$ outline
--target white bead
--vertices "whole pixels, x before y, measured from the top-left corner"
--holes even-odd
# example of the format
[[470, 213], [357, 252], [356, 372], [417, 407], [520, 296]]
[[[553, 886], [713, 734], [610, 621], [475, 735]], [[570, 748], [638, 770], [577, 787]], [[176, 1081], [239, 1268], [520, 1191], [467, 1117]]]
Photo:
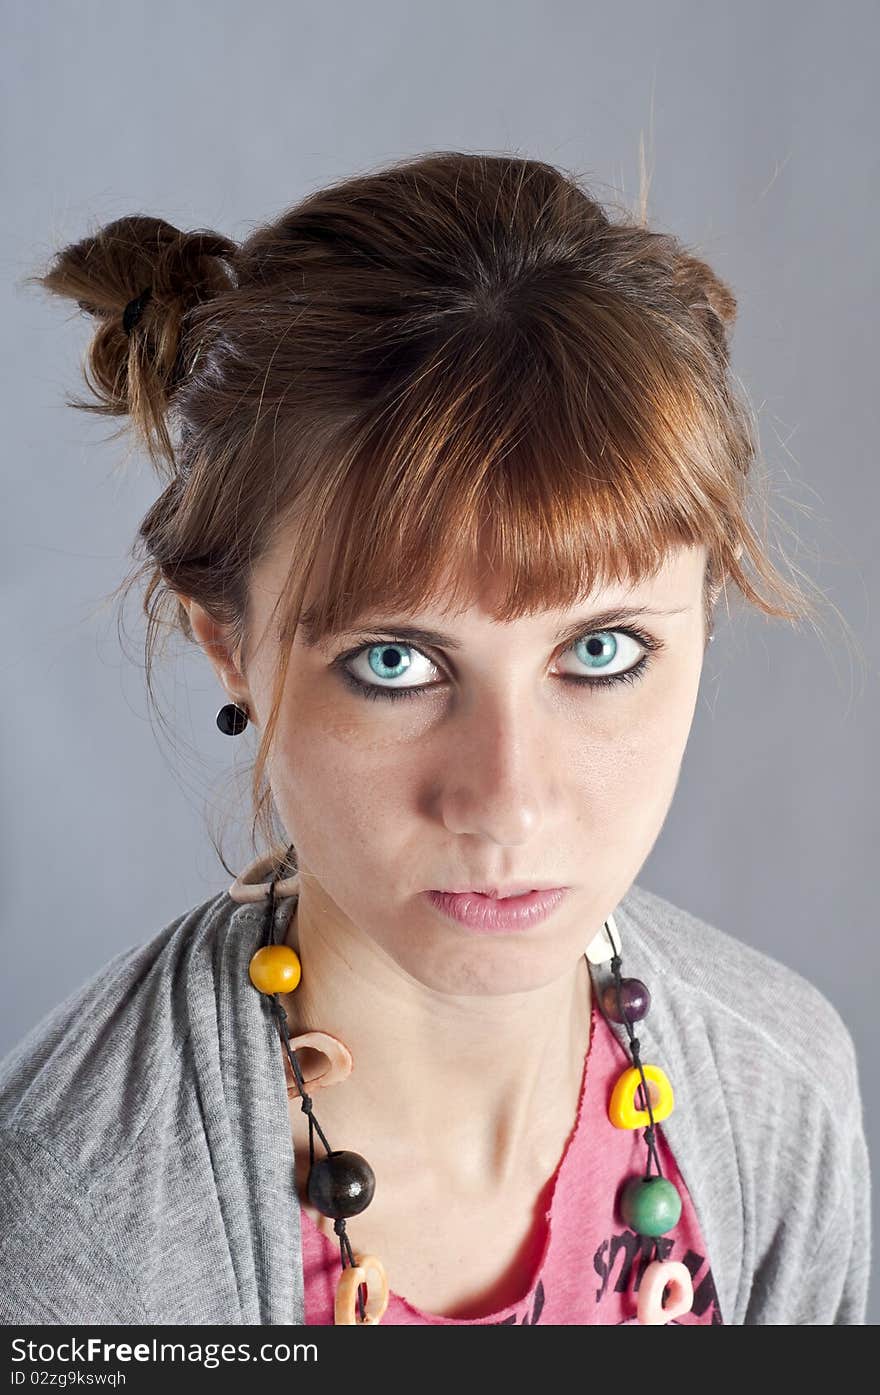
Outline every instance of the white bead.
[[[240, 873], [228, 889], [228, 894], [232, 900], [243, 904], [264, 902], [269, 895], [270, 881], [261, 881], [257, 879], [269, 875], [276, 867], [271, 854], [266, 854], [253, 862]], [[298, 871], [291, 876], [275, 882], [275, 895], [277, 899], [298, 895], [300, 890]]]
[[621, 941], [619, 932], [613, 915], [609, 914], [603, 927], [590, 943], [586, 951], [587, 959], [594, 964], [601, 964], [610, 960], [615, 952], [621, 954]]

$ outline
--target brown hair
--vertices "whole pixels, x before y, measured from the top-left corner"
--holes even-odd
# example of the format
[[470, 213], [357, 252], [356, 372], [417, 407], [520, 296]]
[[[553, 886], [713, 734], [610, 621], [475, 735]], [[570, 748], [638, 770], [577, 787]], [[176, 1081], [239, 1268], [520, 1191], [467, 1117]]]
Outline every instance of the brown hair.
[[[597, 586], [653, 575], [674, 543], [707, 545], [706, 626], [710, 633], [715, 599], [728, 580], [765, 615], [814, 621], [816, 609], [800, 588], [779, 575], [747, 515], [747, 482], [757, 453], [754, 425], [744, 396], [734, 389], [728, 351], [737, 301], [708, 265], [673, 237], [601, 207], [577, 178], [539, 160], [439, 151], [349, 178], [313, 193], [238, 244], [210, 231], [183, 232], [154, 216], [125, 216], [57, 252], [45, 274], [28, 279], [77, 303], [98, 321], [83, 373], [96, 401], [68, 400], [75, 408], [130, 418], [166, 486], [141, 523], [133, 554], [144, 558], [120, 589], [145, 579], [147, 686], [162, 629], [193, 637], [180, 595], [195, 600], [226, 628], [233, 654], [245, 654], [251, 572], [281, 529], [292, 524], [295, 539], [282, 604], [277, 688], [252, 770], [253, 847], [281, 856], [286, 845], [265, 775], [293, 634], [305, 621], [313, 639], [346, 628], [381, 602], [403, 611], [421, 608], [447, 583], [450, 607], [467, 604], [472, 578], [488, 569], [504, 581], [497, 621], [571, 604]], [[306, 616], [303, 601], [318, 550], [327, 548], [329, 584]], [[125, 306], [147, 289], [150, 294], [130, 335], [122, 325]]]

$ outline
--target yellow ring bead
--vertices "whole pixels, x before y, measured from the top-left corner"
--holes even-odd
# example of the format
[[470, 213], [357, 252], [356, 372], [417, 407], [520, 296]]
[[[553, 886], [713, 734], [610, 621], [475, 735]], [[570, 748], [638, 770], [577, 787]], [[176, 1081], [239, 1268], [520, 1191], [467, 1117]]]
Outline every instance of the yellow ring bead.
[[[650, 1125], [651, 1120], [647, 1109], [635, 1109], [635, 1092], [641, 1085], [641, 1077], [637, 1067], [631, 1067], [623, 1072], [615, 1084], [608, 1107], [609, 1120], [615, 1127], [623, 1129], [636, 1129]], [[642, 1068], [649, 1086], [651, 1109], [656, 1123], [671, 1115], [674, 1105], [674, 1097], [671, 1083], [663, 1070], [658, 1066], [644, 1063]]]
[[289, 946], [282, 943], [262, 946], [252, 957], [249, 964], [249, 976], [252, 983], [260, 992], [267, 994], [292, 992], [299, 984], [301, 977], [301, 964], [298, 954]]

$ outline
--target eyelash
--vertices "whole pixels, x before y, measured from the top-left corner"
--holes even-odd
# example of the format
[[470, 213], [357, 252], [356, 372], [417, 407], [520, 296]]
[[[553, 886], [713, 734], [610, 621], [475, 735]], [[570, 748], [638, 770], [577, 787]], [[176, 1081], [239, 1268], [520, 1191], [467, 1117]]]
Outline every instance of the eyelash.
[[[432, 684], [393, 689], [374, 684], [368, 684], [359, 679], [346, 667], [347, 663], [369, 648], [379, 645], [394, 645], [400, 642], [381, 636], [368, 638], [364, 643], [337, 656], [331, 667], [338, 670], [342, 679], [351, 691], [370, 700], [376, 699], [393, 701], [418, 696], [436, 685]], [[604, 633], [624, 633], [637, 640], [647, 651], [633, 667], [623, 673], [596, 678], [580, 677], [573, 674], [559, 675], [566, 681], [585, 688], [602, 688], [621, 683], [635, 683], [645, 672], [652, 662], [654, 654], [664, 647], [662, 643], [636, 628], [617, 627], [610, 631], [587, 631], [578, 639], [584, 639], [593, 634]], [[579, 642], [576, 638], [570, 647]], [[410, 648], [414, 646], [401, 645]]]

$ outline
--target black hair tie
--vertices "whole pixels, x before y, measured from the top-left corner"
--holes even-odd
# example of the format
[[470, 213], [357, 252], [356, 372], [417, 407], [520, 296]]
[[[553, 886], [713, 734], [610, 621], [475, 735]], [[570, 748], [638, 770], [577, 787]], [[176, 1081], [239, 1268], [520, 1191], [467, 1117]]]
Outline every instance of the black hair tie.
[[147, 287], [141, 294], [129, 302], [124, 308], [122, 323], [124, 331], [129, 335], [140, 318], [147, 303], [150, 299], [152, 294], [152, 287]]

